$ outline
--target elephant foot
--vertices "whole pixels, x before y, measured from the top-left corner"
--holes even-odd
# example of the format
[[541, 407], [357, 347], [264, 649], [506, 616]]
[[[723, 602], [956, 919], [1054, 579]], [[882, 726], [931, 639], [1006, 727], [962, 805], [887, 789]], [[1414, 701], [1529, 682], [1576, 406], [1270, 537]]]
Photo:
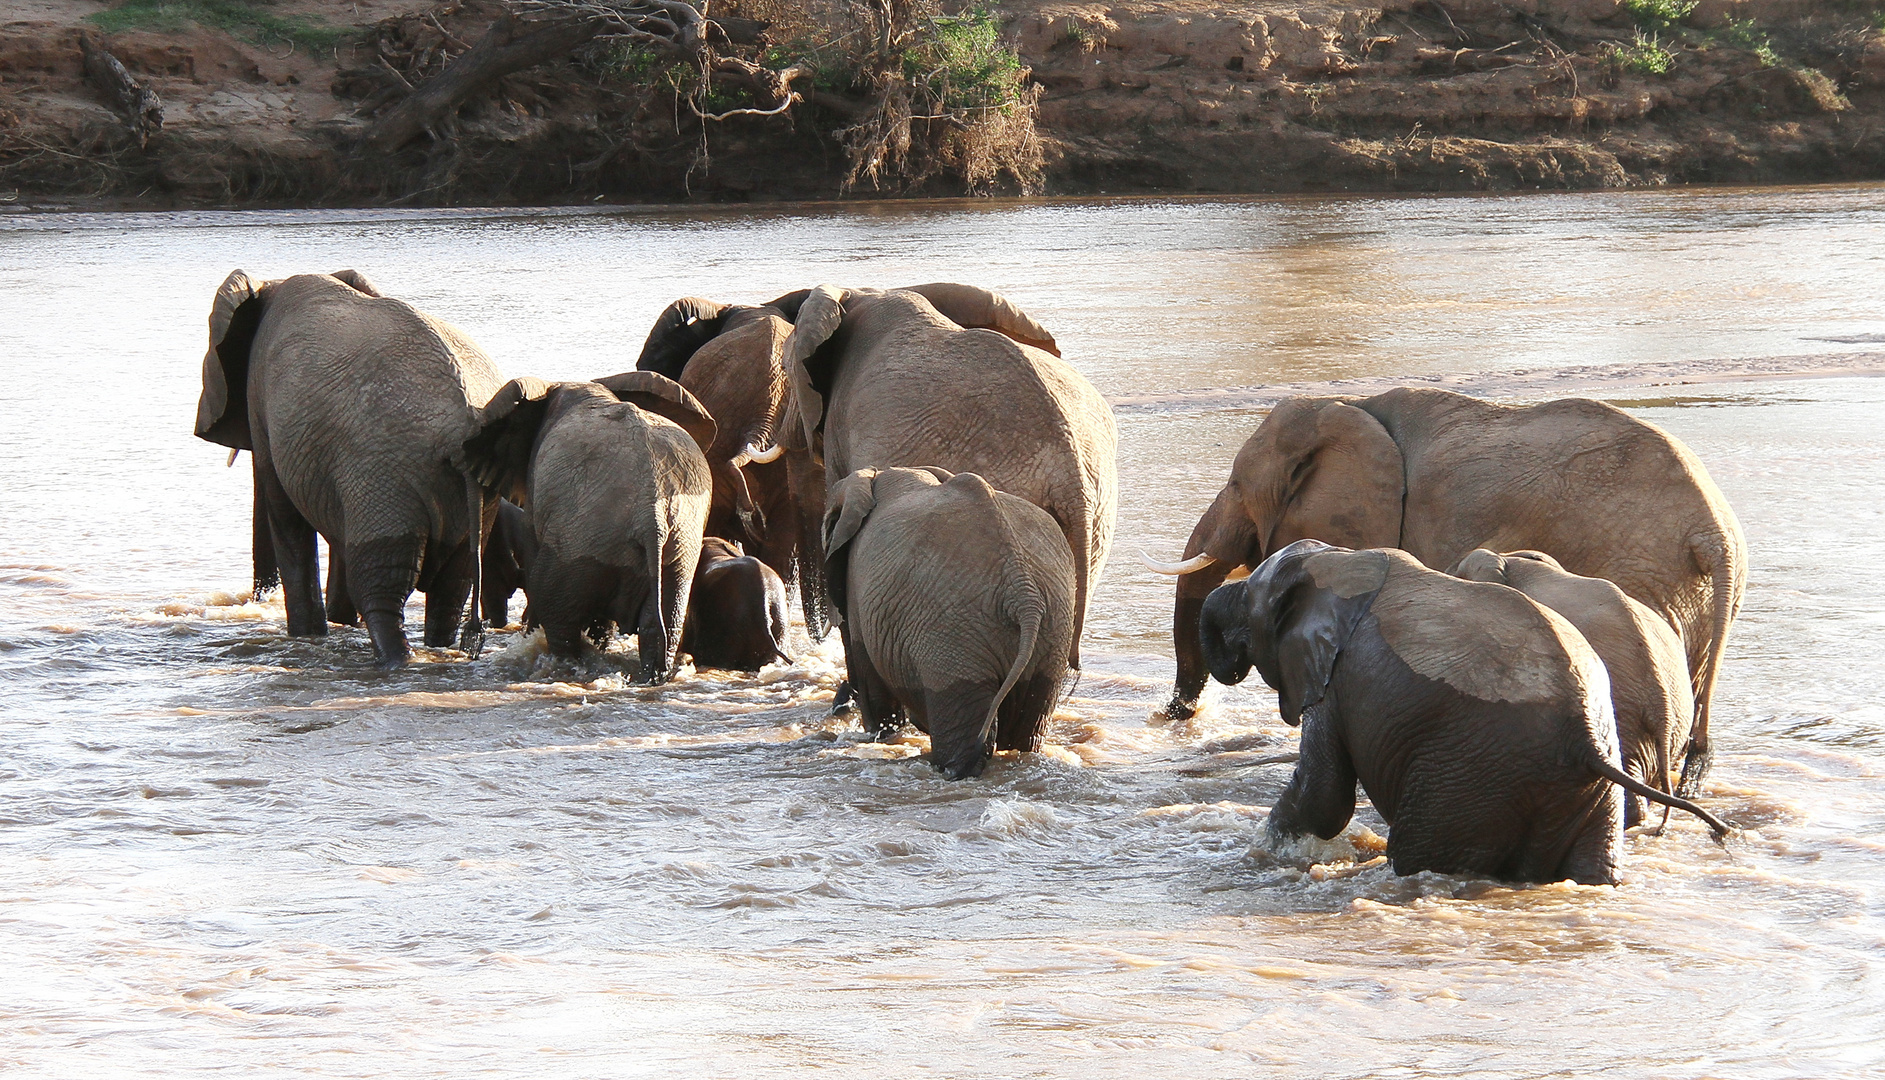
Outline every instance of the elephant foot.
[[383, 670], [392, 670], [403, 666], [410, 660], [410, 649], [405, 637], [402, 618], [392, 612], [369, 612], [365, 617], [369, 634], [374, 650], [376, 665]]
[[1685, 754], [1683, 768], [1674, 794], [1682, 798], [1693, 799], [1701, 795], [1701, 786], [1712, 765], [1714, 755], [1712, 746], [1705, 744], [1698, 747], [1692, 740]]
[[1166, 723], [1182, 722], [1192, 719], [1198, 711], [1199, 703], [1196, 699], [1187, 700], [1176, 693], [1163, 709], [1153, 714], [1153, 719]]

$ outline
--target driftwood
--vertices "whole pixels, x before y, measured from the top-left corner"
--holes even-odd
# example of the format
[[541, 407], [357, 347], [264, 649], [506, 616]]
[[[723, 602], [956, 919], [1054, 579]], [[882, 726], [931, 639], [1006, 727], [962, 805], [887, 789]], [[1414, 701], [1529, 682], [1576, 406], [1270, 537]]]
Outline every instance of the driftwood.
[[114, 107], [126, 117], [128, 126], [141, 149], [145, 147], [150, 137], [161, 129], [163, 122], [163, 108], [161, 98], [147, 81], [136, 80], [125, 67], [93, 34], [83, 33], [80, 37], [84, 71], [88, 79], [107, 95]]

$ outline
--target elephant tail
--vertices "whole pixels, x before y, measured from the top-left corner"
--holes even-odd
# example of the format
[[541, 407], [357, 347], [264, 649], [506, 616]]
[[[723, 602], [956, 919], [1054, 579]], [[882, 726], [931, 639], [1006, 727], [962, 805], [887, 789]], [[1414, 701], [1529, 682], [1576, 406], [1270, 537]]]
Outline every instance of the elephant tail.
[[1634, 778], [1593, 752], [1587, 758], [1587, 765], [1593, 772], [1628, 791], [1665, 806], [1682, 810], [1693, 815], [1708, 824], [1717, 843], [1722, 843], [1731, 831], [1729, 826], [1703, 808], [1681, 797], [1664, 793]]
[[986, 741], [997, 728], [1000, 709], [1028, 669], [1033, 665], [1042, 627], [1045, 620], [1045, 605], [1038, 590], [1029, 582], [1017, 610], [1011, 609], [1011, 615], [1017, 618], [1020, 628], [1020, 634], [1015, 657], [1002, 684], [990, 703], [981, 730], [982, 739]]
[[1714, 757], [1709, 724], [1713, 694], [1724, 657], [1727, 635], [1737, 613], [1740, 589], [1744, 582], [1745, 572], [1738, 527], [1730, 533], [1718, 537], [1707, 549], [1695, 549], [1696, 562], [1709, 576], [1711, 585], [1709, 639], [1702, 662], [1692, 674], [1695, 710], [1681, 775], [1675, 791], [1685, 796], [1696, 795]]

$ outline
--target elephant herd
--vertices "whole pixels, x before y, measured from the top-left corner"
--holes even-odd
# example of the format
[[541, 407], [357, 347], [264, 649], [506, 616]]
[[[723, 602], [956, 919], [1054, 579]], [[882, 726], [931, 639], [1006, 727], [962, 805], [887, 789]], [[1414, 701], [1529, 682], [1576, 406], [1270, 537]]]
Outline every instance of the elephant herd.
[[[788, 582], [814, 638], [839, 630], [851, 693], [867, 729], [884, 734], [908, 721], [931, 736], [931, 762], [950, 778], [979, 774], [994, 751], [1035, 749], [1079, 654], [1088, 604], [1110, 549], [1117, 505], [1116, 430], [1108, 403], [1059, 355], [1053, 335], [1004, 297], [969, 285], [804, 289], [755, 306], [681, 298], [655, 321], [634, 370], [583, 382], [508, 379], [461, 331], [378, 291], [356, 271], [259, 281], [237, 270], [215, 294], [195, 434], [252, 457], [255, 589], [280, 586], [291, 636], [364, 623], [380, 666], [408, 660], [402, 613], [412, 590], [425, 592], [424, 643], [480, 648], [484, 617], [502, 624], [515, 589], [555, 654], [633, 632], [642, 682], [667, 681], [686, 652], [698, 666], [752, 670], [787, 655]], [[1181, 563], [1149, 565], [1178, 577], [1173, 631], [1179, 669], [1167, 719], [1192, 716], [1207, 675], [1236, 684], [1255, 666], [1303, 737], [1297, 771], [1268, 819], [1272, 836], [1337, 835], [1352, 816], [1358, 781], [1389, 825], [1393, 869], [1474, 872], [1523, 881], [1615, 882], [1623, 827], [1643, 820], [1642, 798], [1715, 819], [1687, 800], [1710, 762], [1709, 703], [1746, 578], [1745, 542], [1731, 510], [1694, 455], [1664, 431], [1592, 400], [1506, 408], [1437, 389], [1402, 389], [1371, 398], [1296, 398], [1279, 404], [1238, 453], [1229, 481], [1195, 527]], [[317, 533], [331, 551], [325, 596], [318, 578]]]

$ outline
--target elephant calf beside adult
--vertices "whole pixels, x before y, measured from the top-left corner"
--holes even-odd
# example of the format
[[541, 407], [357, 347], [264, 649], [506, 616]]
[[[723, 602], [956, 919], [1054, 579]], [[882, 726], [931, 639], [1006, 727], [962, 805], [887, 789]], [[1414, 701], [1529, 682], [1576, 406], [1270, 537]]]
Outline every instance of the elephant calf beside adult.
[[1050, 334], [1020, 309], [998, 295], [969, 286], [938, 284], [891, 290], [814, 287], [797, 305], [783, 357], [797, 423], [781, 425], [781, 445], [806, 447], [823, 465], [827, 485], [866, 468], [929, 467], [981, 476], [991, 487], [1034, 504], [1054, 519], [1074, 557], [1075, 605], [1069, 664], [1079, 666], [1079, 641], [1089, 600], [1110, 548], [1116, 513], [1116, 429], [1110, 407], [1089, 382], [1059, 357]]
[[[195, 434], [225, 447], [250, 450], [255, 483], [255, 563], [258, 589], [278, 572], [291, 636], [323, 636], [330, 605], [342, 622], [362, 613], [380, 665], [402, 665], [410, 655], [403, 629], [403, 607], [414, 588], [426, 593], [424, 642], [433, 647], [448, 645], [475, 584], [487, 509], [481, 491], [452, 467], [451, 456], [476, 427], [476, 412], [504, 382], [491, 360], [456, 328], [380, 293], [353, 270], [259, 282], [238, 269], [218, 288], [210, 317], [210, 347], [204, 361]], [[338, 567], [325, 605], [319, 587], [315, 534], [327, 537]], [[475, 641], [479, 626], [476, 610], [465, 624], [465, 639]]]
[[1435, 388], [1402, 388], [1372, 397], [1294, 398], [1279, 403], [1237, 454], [1229, 481], [1193, 529], [1181, 563], [1153, 568], [1180, 574], [1172, 625], [1179, 667], [1169, 717], [1191, 716], [1206, 677], [1197, 631], [1204, 598], [1236, 567], [1252, 567], [1295, 540], [1311, 538], [1354, 548], [1397, 547], [1432, 568], [1447, 568], [1472, 549], [1545, 551], [1574, 574], [1607, 579], [1666, 619], [1682, 637], [1697, 709], [1679, 790], [1692, 793], [1710, 761], [1709, 710], [1727, 636], [1746, 586], [1746, 543], [1735, 515], [1699, 460], [1675, 437], [1612, 406], [1586, 399], [1567, 399], [1526, 407], [1503, 406]]
[[1621, 770], [1606, 668], [1572, 624], [1514, 589], [1456, 578], [1424, 567], [1401, 550], [1352, 551], [1302, 539], [1273, 554], [1247, 579], [1215, 589], [1202, 607], [1200, 644], [1214, 678], [1235, 685], [1254, 667], [1277, 694], [1282, 718], [1302, 727], [1301, 754], [1294, 775], [1268, 817], [1271, 837], [1337, 836], [1353, 815], [1357, 781], [1390, 827], [1387, 854], [1395, 872], [1479, 873], [1515, 881], [1616, 884], [1624, 817], [1616, 787], [1696, 814], [1721, 838], [1728, 828], [1701, 808], [1650, 788]]

